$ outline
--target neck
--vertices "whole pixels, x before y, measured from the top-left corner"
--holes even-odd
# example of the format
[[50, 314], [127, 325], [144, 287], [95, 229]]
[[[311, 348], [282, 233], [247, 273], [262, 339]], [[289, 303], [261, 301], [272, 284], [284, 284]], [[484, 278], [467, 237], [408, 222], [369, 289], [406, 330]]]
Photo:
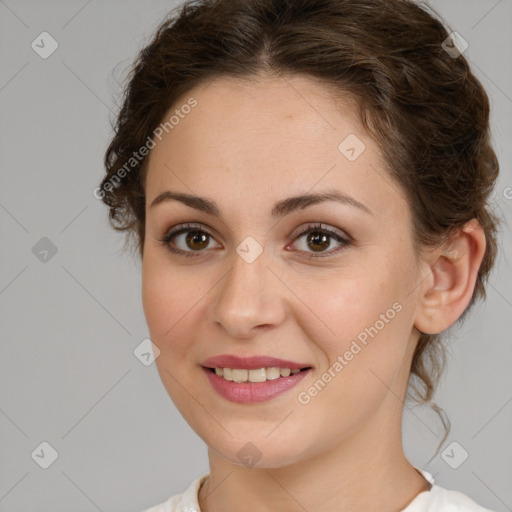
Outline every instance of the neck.
[[370, 425], [345, 439], [336, 446], [314, 456], [286, 466], [268, 468], [244, 467], [226, 460], [209, 449], [210, 475], [200, 490], [199, 501], [201, 512], [234, 512], [239, 510], [242, 502], [244, 512], [302, 512], [306, 510], [317, 510], [320, 502], [322, 509], [344, 512], [397, 512], [403, 509], [421, 492], [429, 488], [428, 481], [406, 460], [401, 443], [401, 429], [385, 428], [397, 422], [383, 423], [377, 418]]

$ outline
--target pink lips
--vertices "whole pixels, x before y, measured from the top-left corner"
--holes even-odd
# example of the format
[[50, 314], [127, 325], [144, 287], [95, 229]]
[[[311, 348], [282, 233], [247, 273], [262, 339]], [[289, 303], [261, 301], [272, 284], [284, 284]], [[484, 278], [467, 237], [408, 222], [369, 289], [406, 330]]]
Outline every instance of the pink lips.
[[273, 367], [296, 369], [308, 368], [312, 365], [304, 364], [267, 356], [259, 356], [245, 357], [229, 355], [226, 354], [209, 358], [202, 363], [202, 366], [210, 368], [230, 368], [255, 369]]
[[[222, 355], [207, 359], [202, 364], [204, 372], [214, 390], [227, 400], [238, 403], [255, 403], [269, 400], [294, 387], [312, 371], [312, 366], [268, 356], [241, 357], [229, 355]], [[263, 382], [239, 382], [229, 381], [217, 375], [210, 368], [234, 368], [255, 369], [273, 367], [296, 369], [309, 368], [287, 377], [281, 377]]]

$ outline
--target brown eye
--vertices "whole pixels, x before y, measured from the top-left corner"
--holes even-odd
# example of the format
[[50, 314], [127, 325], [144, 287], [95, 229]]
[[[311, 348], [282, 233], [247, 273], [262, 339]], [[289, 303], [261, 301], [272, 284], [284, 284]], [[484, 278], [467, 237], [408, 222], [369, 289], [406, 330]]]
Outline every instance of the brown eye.
[[209, 236], [207, 233], [197, 230], [199, 231], [189, 231], [185, 239], [187, 246], [193, 249], [199, 250], [203, 249], [208, 246], [208, 240]]
[[[300, 251], [309, 253], [308, 257], [313, 259], [318, 258], [332, 256], [343, 250], [343, 248], [351, 244], [351, 240], [342, 236], [333, 230], [327, 228], [323, 228], [321, 224], [315, 224], [311, 225], [308, 225], [308, 229], [304, 230], [297, 236], [296, 240], [304, 238], [305, 243]], [[342, 247], [332, 251], [325, 251], [330, 246], [333, 239]], [[313, 253], [320, 253], [317, 255], [311, 253]]]
[[308, 246], [316, 252], [321, 251], [329, 247], [330, 243], [329, 242], [329, 235], [323, 233], [317, 232], [310, 232], [307, 238], [307, 242]]
[[160, 240], [170, 252], [188, 257], [201, 256], [214, 238], [208, 232], [193, 225], [182, 225], [171, 231]]

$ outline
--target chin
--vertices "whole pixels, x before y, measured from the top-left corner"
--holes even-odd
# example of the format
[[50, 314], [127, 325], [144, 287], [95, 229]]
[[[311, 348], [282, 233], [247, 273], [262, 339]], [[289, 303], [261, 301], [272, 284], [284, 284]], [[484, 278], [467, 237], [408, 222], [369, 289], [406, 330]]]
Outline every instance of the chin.
[[248, 438], [242, 439], [227, 439], [225, 444], [220, 445], [208, 439], [203, 439], [209, 447], [209, 449], [228, 462], [239, 466], [243, 468], [267, 469], [278, 468], [294, 464], [301, 461], [307, 456], [303, 450], [296, 450], [302, 443], [293, 443], [289, 442], [283, 446], [283, 441], [277, 436], [272, 440], [263, 436], [262, 439], [254, 437], [252, 441]]

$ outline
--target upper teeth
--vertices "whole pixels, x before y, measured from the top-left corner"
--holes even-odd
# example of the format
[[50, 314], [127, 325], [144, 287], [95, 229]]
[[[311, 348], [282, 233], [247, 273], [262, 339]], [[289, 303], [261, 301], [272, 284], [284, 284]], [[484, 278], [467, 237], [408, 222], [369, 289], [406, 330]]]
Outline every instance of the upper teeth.
[[263, 382], [267, 380], [274, 380], [280, 377], [285, 377], [300, 372], [300, 369], [295, 369], [272, 367], [267, 368], [249, 369], [215, 368], [215, 373], [226, 380], [238, 382]]

